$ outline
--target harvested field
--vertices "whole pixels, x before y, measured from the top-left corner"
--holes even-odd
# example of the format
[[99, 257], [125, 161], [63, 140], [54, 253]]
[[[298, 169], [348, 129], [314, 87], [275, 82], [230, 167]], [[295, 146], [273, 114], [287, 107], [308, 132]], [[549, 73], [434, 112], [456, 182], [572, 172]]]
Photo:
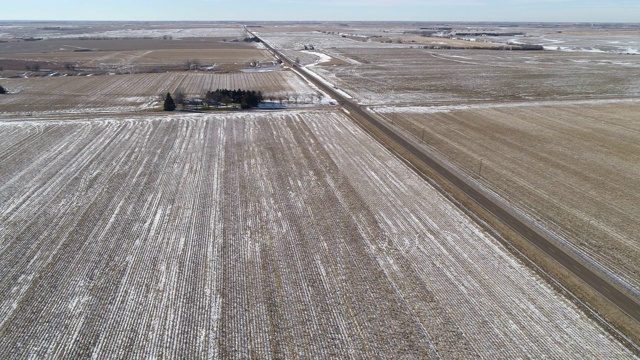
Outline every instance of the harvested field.
[[378, 108], [377, 112], [425, 142], [426, 147], [517, 207], [534, 221], [558, 235], [581, 253], [601, 265], [636, 291], [640, 291], [640, 224], [637, 219], [640, 209], [640, 147], [639, 102], [604, 102], [568, 103], [530, 103], [477, 106]]
[[115, 69], [119, 66], [135, 66], [141, 69], [149, 69], [168, 67], [179, 67], [184, 65], [187, 60], [196, 59], [203, 64], [234, 64], [244, 67], [252, 60], [267, 61], [274, 59], [265, 51], [253, 48], [251, 49], [186, 49], [182, 51], [174, 49], [148, 50], [113, 51], [67, 52], [9, 54], [1, 57], [0, 61], [22, 61], [32, 63], [53, 63], [62, 68], [65, 63], [72, 63], [77, 69], [94, 69], [98, 68]]
[[402, 44], [385, 43], [375, 42], [364, 42], [344, 37], [338, 34], [330, 34], [317, 31], [311, 31], [304, 29], [295, 29], [291, 31], [286, 31], [276, 32], [263, 31], [262, 29], [255, 29], [255, 33], [272, 46], [277, 49], [286, 50], [300, 50], [304, 49], [304, 45], [312, 45], [317, 49], [323, 50], [336, 48], [341, 49], [366, 48], [384, 49], [393, 48], [408, 48], [410, 45]]
[[103, 32], [95, 29], [88, 30], [84, 32], [77, 31], [77, 34], [58, 34], [54, 33], [50, 34], [44, 33], [43, 37], [52, 38], [78, 38], [97, 39], [110, 38], [116, 39], [123, 38], [161, 38], [166, 35], [169, 35], [176, 39], [212, 37], [221, 37], [229, 39], [242, 39], [245, 35], [244, 29], [240, 24], [236, 24], [228, 26], [218, 26], [211, 24], [189, 26], [182, 22], [177, 26], [167, 26], [160, 28], [135, 26], [132, 28], [121, 27], [118, 23], [110, 29], [106, 27]]
[[414, 104], [465, 103], [493, 101], [524, 101], [552, 99], [580, 99], [634, 97], [640, 95], [640, 87], [635, 76], [640, 68], [640, 57], [603, 54], [531, 51], [462, 50], [389, 49], [339, 48], [330, 50], [329, 54], [336, 53], [340, 59], [351, 59], [349, 65], [330, 67], [316, 67], [312, 69], [363, 104]]
[[260, 90], [266, 95], [282, 95], [287, 93], [312, 94], [316, 91], [291, 71], [272, 71], [270, 72], [236, 73], [222, 74], [195, 72], [178, 72], [151, 74], [139, 74], [104, 76], [77, 76], [18, 79], [3, 79], [2, 85], [13, 93], [0, 97], [0, 114], [7, 115], [29, 114], [33, 112], [79, 112], [130, 111], [145, 109], [157, 105], [161, 99], [161, 95], [181, 89], [189, 96], [203, 95], [206, 91], [221, 88], [233, 89]]
[[16, 75], [35, 65], [51, 71], [76, 73], [65, 68], [70, 65], [75, 70], [87, 73], [120, 72], [149, 72], [181, 70], [187, 60], [197, 59], [204, 67], [213, 67], [225, 71], [236, 71], [254, 60], [274, 60], [267, 51], [260, 50], [260, 44], [241, 42], [246, 35], [240, 24], [222, 27], [183, 24], [185, 28], [173, 28], [163, 24], [132, 27], [120, 23], [121, 28], [107, 24], [90, 25], [82, 23], [74, 23], [73, 26], [51, 26], [37, 27], [32, 24], [22, 24], [8, 27], [6, 35], [11, 35], [43, 39], [38, 41], [26, 41], [19, 38], [10, 38], [0, 43], [0, 74], [6, 77]]
[[19, 38], [25, 38], [56, 39], [60, 38], [69, 39], [146, 39], [161, 38], [167, 35], [171, 35], [173, 39], [184, 39], [208, 37], [221, 37], [230, 39], [241, 38], [246, 34], [240, 24], [217, 24], [209, 22], [200, 23], [196, 22], [156, 22], [142, 23], [136, 21], [132, 22], [76, 21], [53, 21], [49, 23], [41, 21], [0, 21], [0, 38], [10, 39]]
[[340, 112], [327, 110], [227, 114], [111, 117], [69, 121], [47, 119], [0, 122], [0, 298], [0, 348], [6, 358], [86, 358], [91, 356], [113, 358], [250, 358], [632, 358], [631, 354], [500, 245], [439, 193], [368, 136]]
[[[504, 41], [539, 44], [543, 45], [545, 49], [549, 50], [575, 52], [607, 53], [637, 55], [640, 54], [640, 28], [635, 24], [619, 24], [620, 28], [607, 27], [604, 23], [599, 26], [592, 27], [588, 26], [574, 28], [568, 27], [559, 31], [553, 28], [547, 29], [528, 29], [529, 36], [525, 37], [501, 39]], [[499, 41], [500, 39], [493, 38], [494, 41]]]
[[474, 41], [436, 37], [414, 36], [416, 35], [411, 36], [401, 35], [403, 36], [391, 37], [381, 37], [373, 39], [371, 41], [391, 43], [401, 43], [418, 46], [449, 46], [453, 48], [458, 48], [462, 49], [467, 48], [498, 48], [504, 44], [480, 41]]
[[219, 50], [228, 50], [255, 49], [255, 43], [233, 42], [225, 42], [226, 38], [215, 37], [209, 38], [171, 39], [104, 39], [100, 40], [60, 39], [48, 39], [41, 41], [9, 41], [5, 43], [0, 43], [0, 55], [5, 56], [12, 54], [32, 54], [72, 52], [77, 55], [84, 55], [76, 50], [88, 50], [104, 52], [112, 51], [116, 52], [121, 51], [154, 50], [185, 50], [196, 49]]

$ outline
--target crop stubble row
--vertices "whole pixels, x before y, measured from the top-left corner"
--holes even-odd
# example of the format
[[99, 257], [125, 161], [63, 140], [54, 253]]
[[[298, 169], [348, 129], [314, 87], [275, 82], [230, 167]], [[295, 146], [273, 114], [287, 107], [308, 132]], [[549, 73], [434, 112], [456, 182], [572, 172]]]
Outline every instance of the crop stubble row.
[[313, 70], [356, 98], [360, 104], [398, 104], [471, 103], [481, 101], [512, 101], [556, 99], [575, 99], [637, 97], [640, 93], [640, 88], [635, 80], [635, 75], [640, 67], [640, 62], [637, 57], [606, 54], [548, 52], [544, 51], [440, 50], [360, 48], [340, 48], [327, 50], [329, 55], [335, 53], [338, 57], [349, 59], [353, 63], [332, 67], [314, 67]]
[[633, 117], [639, 106], [632, 102], [614, 103], [511, 107], [507, 105], [490, 108], [435, 112], [427, 108], [411, 110], [395, 109], [379, 109], [380, 113], [425, 142], [432, 149], [436, 149], [441, 157], [452, 163], [516, 206], [533, 219], [560, 236], [578, 250], [609, 270], [636, 290], [640, 289], [637, 239], [640, 232], [635, 214], [639, 213], [637, 188], [640, 183], [638, 137], [640, 131]]
[[1, 123], [2, 153], [0, 272], [0, 350], [12, 357], [90, 356], [93, 352], [114, 357], [292, 357], [315, 358], [340, 357], [430, 358], [499, 357], [631, 357], [627, 351], [519, 262], [451, 204], [338, 112], [300, 111], [295, 112], [94, 119], [87, 121], [21, 121]]
[[253, 90], [260, 91], [266, 95], [283, 95], [287, 93], [297, 93], [301, 94], [314, 93], [308, 85], [303, 82], [294, 74], [288, 71], [223, 74], [178, 72], [169, 73], [77, 77], [55, 77], [20, 79], [5, 79], [2, 84], [13, 93], [0, 99], [0, 114], [23, 114], [35, 112], [91, 112], [92, 109], [105, 111], [140, 110], [159, 102], [160, 94], [173, 93], [179, 89], [189, 96], [203, 96], [206, 91], [220, 88]]

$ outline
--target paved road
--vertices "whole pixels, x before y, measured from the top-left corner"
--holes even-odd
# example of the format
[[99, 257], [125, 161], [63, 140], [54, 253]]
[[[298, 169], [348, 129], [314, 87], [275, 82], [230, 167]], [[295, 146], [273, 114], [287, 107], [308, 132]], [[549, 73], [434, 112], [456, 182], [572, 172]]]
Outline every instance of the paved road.
[[[419, 148], [355, 103], [342, 95], [330, 86], [307, 74], [303, 71], [299, 71], [304, 77], [336, 100], [349, 111], [356, 114], [379, 130], [460, 190], [493, 215], [500, 221], [508, 226], [544, 252], [614, 304], [621, 310], [640, 323], [640, 300], [622, 292], [605, 280], [606, 276], [594, 268], [588, 267], [577, 261], [554, 243], [539, 233], [529, 224], [513, 215], [509, 210], [496, 203], [489, 197], [437, 162]], [[296, 67], [293, 63], [268, 44], [261, 39], [264, 45], [278, 57], [291, 66]]]

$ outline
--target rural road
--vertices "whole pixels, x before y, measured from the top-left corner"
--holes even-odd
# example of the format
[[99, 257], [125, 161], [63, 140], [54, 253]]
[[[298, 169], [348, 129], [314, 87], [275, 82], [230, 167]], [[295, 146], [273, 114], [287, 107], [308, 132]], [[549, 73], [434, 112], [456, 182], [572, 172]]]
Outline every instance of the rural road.
[[[335, 99], [344, 108], [368, 122], [422, 162], [494, 216], [500, 221], [515, 231], [575, 275], [637, 322], [640, 323], [640, 300], [622, 292], [605, 279], [606, 275], [600, 273], [596, 268], [587, 266], [576, 260], [553, 242], [535, 230], [533, 226], [515, 216], [510, 210], [495, 202], [481, 190], [472, 185], [435, 160], [404, 137], [373, 116], [353, 101], [346, 98], [330, 86], [307, 74], [303, 71], [298, 71], [306, 79]], [[292, 67], [297, 67], [291, 61], [258, 36], [247, 29], [249, 33], [258, 38], [273, 54]]]

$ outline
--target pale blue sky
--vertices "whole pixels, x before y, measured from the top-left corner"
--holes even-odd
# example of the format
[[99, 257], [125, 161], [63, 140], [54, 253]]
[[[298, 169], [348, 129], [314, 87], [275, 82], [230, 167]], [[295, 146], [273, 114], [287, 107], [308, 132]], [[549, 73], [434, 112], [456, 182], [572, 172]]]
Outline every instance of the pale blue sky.
[[322, 1], [306, 0], [144, 0], [2, 0], [0, 7], [0, 20], [197, 20], [209, 21], [232, 20], [287, 20], [291, 21], [324, 20], [431, 21], [509, 21], [590, 22], [640, 22], [640, 0], [443, 0], [328, 0]]

